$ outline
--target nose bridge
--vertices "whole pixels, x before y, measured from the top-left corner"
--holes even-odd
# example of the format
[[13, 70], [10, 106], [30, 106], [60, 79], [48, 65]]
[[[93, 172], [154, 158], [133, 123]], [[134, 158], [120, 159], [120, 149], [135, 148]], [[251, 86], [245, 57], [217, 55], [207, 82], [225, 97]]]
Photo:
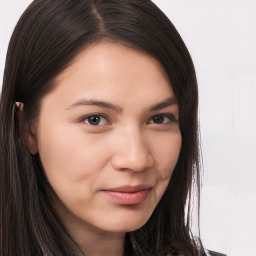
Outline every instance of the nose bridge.
[[[138, 129], [134, 128], [132, 129], [128, 129], [128, 135], [130, 147], [129, 146], [131, 158], [134, 162], [138, 159], [135, 158], [143, 158], [147, 156], [148, 150], [146, 144], [146, 143], [143, 138], [142, 135], [141, 131]], [[141, 159], [139, 160], [144, 160], [142, 159]]]
[[143, 133], [140, 128], [135, 126], [131, 126], [125, 128], [120, 135], [119, 142], [120, 142], [115, 153], [114, 160], [114, 164], [117, 169], [129, 169], [135, 171], [140, 171], [144, 170], [149, 167], [153, 164], [153, 160], [145, 137]]

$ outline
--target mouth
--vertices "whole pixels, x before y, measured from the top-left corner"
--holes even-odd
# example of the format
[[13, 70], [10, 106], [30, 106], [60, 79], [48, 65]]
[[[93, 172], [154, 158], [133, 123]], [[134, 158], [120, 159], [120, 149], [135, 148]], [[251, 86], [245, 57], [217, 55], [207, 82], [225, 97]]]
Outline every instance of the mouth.
[[119, 204], [128, 205], [133, 205], [141, 203], [147, 199], [149, 195], [153, 188], [152, 186], [144, 185], [141, 185], [137, 186], [126, 186], [111, 188], [102, 191], [115, 202]]

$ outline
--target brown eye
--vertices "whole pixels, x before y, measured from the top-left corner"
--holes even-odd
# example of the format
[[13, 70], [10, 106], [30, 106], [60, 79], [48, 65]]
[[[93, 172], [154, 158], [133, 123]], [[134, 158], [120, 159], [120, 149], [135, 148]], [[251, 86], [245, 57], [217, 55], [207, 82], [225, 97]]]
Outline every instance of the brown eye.
[[173, 122], [177, 123], [179, 121], [173, 116], [175, 115], [169, 114], [160, 114], [153, 116], [148, 122], [148, 124], [167, 124]]
[[101, 115], [89, 115], [91, 116], [87, 116], [85, 119], [85, 122], [90, 125], [96, 126], [105, 125], [109, 123], [106, 117], [105, 117]]
[[154, 116], [152, 119], [153, 123], [160, 124], [164, 123], [165, 119], [165, 116], [163, 115], [156, 115], [158, 116]]

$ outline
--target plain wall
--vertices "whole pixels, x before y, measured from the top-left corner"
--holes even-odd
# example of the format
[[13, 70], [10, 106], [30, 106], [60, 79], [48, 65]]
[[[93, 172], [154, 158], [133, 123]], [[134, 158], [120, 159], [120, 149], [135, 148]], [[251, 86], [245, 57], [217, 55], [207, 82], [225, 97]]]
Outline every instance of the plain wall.
[[[248, 255], [252, 256], [256, 255], [256, 114], [256, 46], [256, 0], [153, 0], [157, 5], [164, 11], [174, 24], [183, 38], [193, 58], [197, 72], [200, 95], [200, 111], [204, 173], [201, 208], [201, 234], [203, 242], [206, 248], [226, 253], [230, 256]], [[0, 82], [2, 80], [6, 51], [10, 36], [19, 17], [31, 0], [0, 0]]]

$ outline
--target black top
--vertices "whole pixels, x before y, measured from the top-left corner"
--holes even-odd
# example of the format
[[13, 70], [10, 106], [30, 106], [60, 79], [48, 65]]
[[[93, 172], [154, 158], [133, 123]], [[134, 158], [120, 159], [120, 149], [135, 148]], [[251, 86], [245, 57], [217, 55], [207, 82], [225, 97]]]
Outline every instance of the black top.
[[[206, 255], [215, 256], [226, 256], [228, 255], [216, 252], [209, 250], [208, 249], [208, 254]], [[174, 252], [170, 255], [168, 254], [167, 256], [169, 255], [170, 256], [176, 256], [174, 255], [178, 256], [182, 256], [181, 255], [175, 252]]]
[[227, 256], [227, 255], [220, 253], [208, 250], [209, 254], [212, 256]]

